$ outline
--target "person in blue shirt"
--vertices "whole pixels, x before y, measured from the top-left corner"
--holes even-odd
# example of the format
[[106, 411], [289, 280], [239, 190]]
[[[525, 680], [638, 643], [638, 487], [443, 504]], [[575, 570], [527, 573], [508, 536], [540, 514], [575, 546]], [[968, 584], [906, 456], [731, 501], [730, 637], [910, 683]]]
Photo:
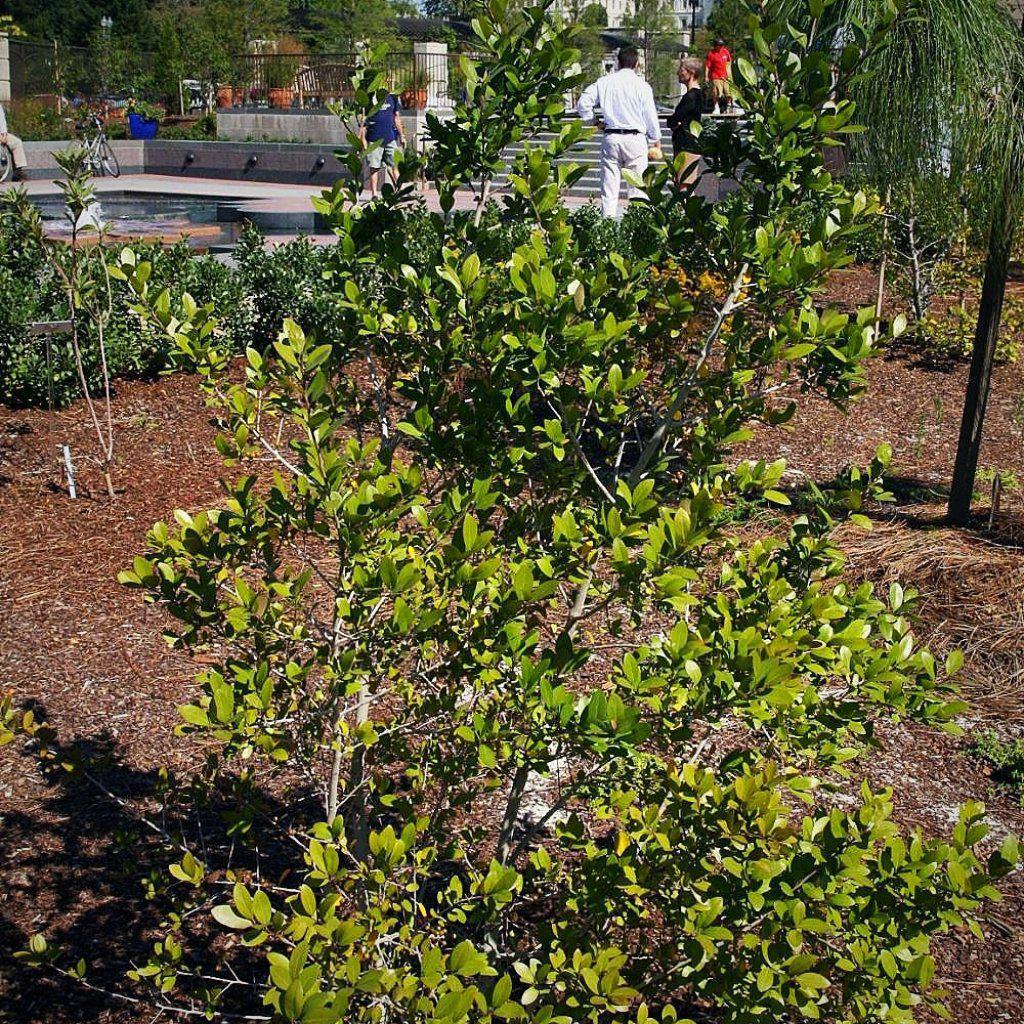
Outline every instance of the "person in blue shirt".
[[369, 187], [371, 200], [378, 198], [385, 166], [390, 170], [393, 182], [395, 178], [394, 170], [399, 146], [404, 146], [404, 137], [400, 113], [401, 105], [397, 95], [389, 94], [380, 110], [366, 119], [360, 129], [360, 137], [364, 144], [370, 147], [364, 159], [364, 185]]

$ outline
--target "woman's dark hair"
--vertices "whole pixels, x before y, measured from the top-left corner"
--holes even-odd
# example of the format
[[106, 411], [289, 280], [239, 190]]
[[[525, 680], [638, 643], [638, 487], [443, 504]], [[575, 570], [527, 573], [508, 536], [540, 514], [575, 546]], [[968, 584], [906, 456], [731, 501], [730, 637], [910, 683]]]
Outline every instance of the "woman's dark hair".
[[624, 45], [618, 51], [618, 64], [620, 68], [635, 68], [639, 61], [639, 52], [636, 46], [630, 45]]

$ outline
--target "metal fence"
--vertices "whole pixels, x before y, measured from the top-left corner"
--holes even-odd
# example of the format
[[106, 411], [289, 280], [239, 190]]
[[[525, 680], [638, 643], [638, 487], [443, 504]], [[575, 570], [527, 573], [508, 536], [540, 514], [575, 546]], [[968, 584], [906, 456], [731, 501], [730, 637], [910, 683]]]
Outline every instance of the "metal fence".
[[11, 38], [9, 45], [11, 89], [12, 100], [17, 100], [50, 95], [63, 95], [66, 88], [65, 81], [69, 63], [79, 58], [67, 47], [62, 47], [57, 44], [34, 43]]
[[101, 47], [93, 48], [71, 47], [56, 43], [42, 43], [11, 38], [9, 45], [12, 100], [55, 98], [65, 99], [110, 97], [120, 93], [147, 96], [152, 92], [154, 79], [154, 60], [151, 54], [122, 47]]
[[[249, 53], [236, 56], [217, 71], [190, 69], [190, 75], [182, 80], [161, 71], [153, 54], [133, 50], [115, 41], [88, 47], [70, 47], [60, 44], [10, 40], [12, 100], [57, 101], [98, 101], [111, 108], [121, 106], [129, 95], [192, 110], [217, 105], [269, 107], [299, 110], [323, 109], [328, 103], [352, 100], [354, 73], [366, 64], [366, 53], [354, 52]], [[390, 87], [408, 108], [448, 106], [466, 96], [462, 57], [475, 58], [475, 53], [411, 50], [388, 52], [381, 63]]]
[[[240, 55], [234, 58], [228, 81], [218, 83], [218, 101], [221, 105], [250, 106], [268, 106], [283, 109], [313, 110], [323, 108], [329, 103], [350, 101], [354, 94], [354, 78], [357, 70], [367, 65], [364, 55], [357, 52], [333, 53], [261, 53]], [[385, 73], [390, 89], [401, 97], [404, 106], [416, 108], [449, 104], [458, 94], [459, 69], [456, 55], [410, 51], [389, 52], [379, 67]]]

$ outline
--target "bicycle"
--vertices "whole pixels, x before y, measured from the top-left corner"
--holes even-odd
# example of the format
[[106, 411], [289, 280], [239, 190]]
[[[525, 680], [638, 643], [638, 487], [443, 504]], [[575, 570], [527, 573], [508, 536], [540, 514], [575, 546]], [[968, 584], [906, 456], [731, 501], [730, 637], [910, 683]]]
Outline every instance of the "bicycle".
[[7, 145], [0, 145], [0, 183], [7, 181], [11, 176], [13, 172], [13, 154]]
[[[93, 113], [80, 122], [75, 123], [76, 136], [79, 132], [83, 136], [82, 143], [91, 170], [94, 175], [109, 174], [115, 178], [120, 176], [120, 166], [117, 157], [107, 139], [102, 119]], [[91, 135], [87, 134], [90, 127], [95, 132]]]

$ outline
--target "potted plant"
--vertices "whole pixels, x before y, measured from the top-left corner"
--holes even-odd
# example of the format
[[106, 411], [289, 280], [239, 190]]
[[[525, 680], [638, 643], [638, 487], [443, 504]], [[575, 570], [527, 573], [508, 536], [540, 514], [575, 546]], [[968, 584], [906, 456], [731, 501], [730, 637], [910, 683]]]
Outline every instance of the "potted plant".
[[216, 69], [218, 82], [230, 82], [230, 85], [222, 84], [218, 85], [216, 93], [218, 107], [242, 106], [245, 102], [246, 89], [252, 85], [253, 66], [251, 61], [243, 57], [223, 61]]
[[152, 139], [157, 135], [158, 127], [163, 115], [163, 110], [155, 105], [133, 99], [128, 102], [127, 117], [131, 139], [139, 140]]
[[293, 59], [276, 56], [269, 56], [265, 64], [265, 77], [269, 104], [272, 108], [281, 109], [286, 109], [291, 106], [294, 93], [295, 64]]
[[430, 82], [430, 76], [428, 68], [417, 65], [412, 68], [407, 88], [400, 94], [400, 100], [404, 108], [414, 110], [426, 109], [428, 100], [428, 89]]

